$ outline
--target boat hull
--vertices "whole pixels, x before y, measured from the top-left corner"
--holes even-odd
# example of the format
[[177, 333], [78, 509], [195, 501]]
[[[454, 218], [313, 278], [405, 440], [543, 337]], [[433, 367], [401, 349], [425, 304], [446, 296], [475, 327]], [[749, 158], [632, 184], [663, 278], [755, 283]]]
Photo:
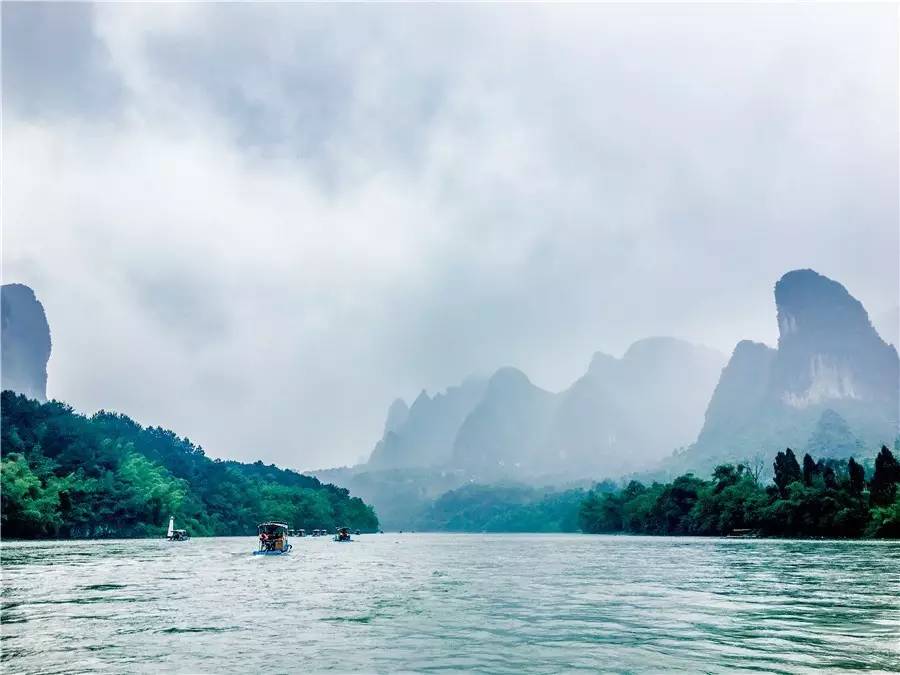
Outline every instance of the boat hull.
[[259, 550], [253, 551], [253, 555], [284, 555], [289, 553], [292, 549], [292, 545], [288, 545], [286, 549], [282, 550], [272, 550], [268, 551], [264, 550]]

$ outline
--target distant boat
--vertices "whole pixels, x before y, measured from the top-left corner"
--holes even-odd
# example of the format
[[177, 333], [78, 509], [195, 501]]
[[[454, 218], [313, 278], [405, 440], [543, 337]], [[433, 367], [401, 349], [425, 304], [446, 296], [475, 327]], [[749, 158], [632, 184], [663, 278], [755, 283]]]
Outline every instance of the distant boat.
[[730, 534], [726, 535], [726, 538], [758, 538], [759, 536], [758, 531], [752, 529], [746, 528], [734, 528]]
[[170, 541], [186, 541], [190, 539], [190, 537], [185, 529], [174, 529], [174, 517], [170, 516], [170, 520], [168, 526], [166, 538]]
[[288, 534], [289, 528], [287, 524], [276, 522], [267, 522], [258, 524], [259, 540], [259, 549], [253, 552], [253, 555], [281, 555], [286, 554], [292, 549], [292, 545], [288, 541]]

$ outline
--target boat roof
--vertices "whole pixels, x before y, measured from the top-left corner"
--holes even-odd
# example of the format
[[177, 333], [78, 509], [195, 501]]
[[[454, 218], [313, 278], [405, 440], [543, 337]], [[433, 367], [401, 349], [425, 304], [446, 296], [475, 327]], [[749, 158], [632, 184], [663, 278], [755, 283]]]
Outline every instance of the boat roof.
[[288, 528], [288, 525], [284, 523], [280, 522], [263, 522], [258, 525], [258, 527], [270, 526], [274, 526], [279, 527]]

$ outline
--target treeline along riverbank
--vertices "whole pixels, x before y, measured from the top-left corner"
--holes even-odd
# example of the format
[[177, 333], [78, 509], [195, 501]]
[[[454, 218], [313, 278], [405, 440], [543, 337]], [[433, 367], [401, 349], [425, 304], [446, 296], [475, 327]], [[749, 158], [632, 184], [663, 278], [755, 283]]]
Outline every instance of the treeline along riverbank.
[[2, 391], [1, 500], [3, 538], [72, 537], [139, 537], [163, 535], [170, 515], [193, 535], [254, 535], [258, 521], [277, 518], [299, 528], [332, 528], [343, 525], [366, 531], [377, 531], [378, 521], [373, 509], [344, 489], [295, 472], [259, 462], [251, 464], [210, 459], [188, 439], [160, 427], [143, 427], [124, 415], [101, 411], [89, 417], [75, 413], [71, 407], [55, 401], [42, 404], [10, 391]]
[[[124, 415], [102, 411], [87, 418], [58, 401], [43, 404], [5, 390], [2, 394], [2, 532], [4, 538], [161, 536], [170, 514], [194, 535], [249, 535], [261, 519], [278, 519], [306, 529], [342, 526], [368, 531], [379, 529], [374, 509], [342, 489], [305, 475], [271, 466], [210, 459], [192, 442], [160, 427], [142, 427]], [[900, 538], [900, 465], [890, 449], [883, 446], [874, 461], [799, 458], [789, 449], [775, 456], [772, 484], [763, 485], [758, 471], [739, 464], [718, 466], [709, 480], [687, 473], [668, 483], [632, 481], [622, 488], [607, 480], [591, 489], [545, 490], [524, 486], [470, 484], [441, 496], [417, 519], [417, 530], [621, 533], [665, 535], [726, 535], [746, 529], [764, 536], [860, 538]]]
[[444, 493], [423, 509], [411, 526], [419, 531], [488, 532], [568, 532], [722, 536], [742, 530], [761, 536], [852, 538], [900, 538], [900, 503], [898, 493], [900, 470], [894, 453], [884, 446], [874, 459], [815, 459], [807, 453], [800, 461], [790, 448], [777, 454], [772, 468], [773, 480], [768, 486], [762, 478], [764, 463], [756, 461], [753, 468], [739, 464], [719, 465], [708, 480], [689, 473], [668, 482], [596, 483], [591, 490], [575, 486], [558, 488], [509, 483], [487, 484], [471, 483]]
[[855, 460], [814, 459], [806, 453], [801, 464], [790, 448], [775, 457], [773, 483], [763, 486], [758, 479], [758, 474], [741, 465], [720, 465], [715, 469], [711, 480], [704, 480], [691, 474], [682, 475], [670, 483], [654, 483], [648, 486], [636, 481], [615, 492], [591, 491], [580, 506], [578, 521], [583, 531], [594, 533], [622, 532], [661, 535], [727, 535], [737, 530], [748, 530], [764, 536], [857, 538], [863, 537], [900, 538], [900, 465], [888, 447], [882, 447], [875, 460], [871, 475]]

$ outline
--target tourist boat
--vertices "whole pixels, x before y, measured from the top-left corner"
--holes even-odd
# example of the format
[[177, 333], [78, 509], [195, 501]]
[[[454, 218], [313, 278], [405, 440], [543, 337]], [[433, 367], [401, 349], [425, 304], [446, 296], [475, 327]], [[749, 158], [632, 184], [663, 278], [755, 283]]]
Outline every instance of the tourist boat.
[[169, 541], [186, 541], [190, 539], [190, 537], [185, 529], [174, 529], [174, 517], [170, 517], [170, 519], [167, 531], [166, 539]]
[[758, 538], [759, 534], [757, 530], [746, 528], [734, 528], [730, 534], [726, 535], [726, 538]]
[[339, 527], [334, 537], [334, 541], [339, 542], [348, 542], [352, 541], [351, 538], [349, 528], [345, 527]]
[[281, 555], [286, 554], [292, 549], [292, 545], [288, 541], [288, 525], [283, 523], [275, 522], [265, 522], [258, 525], [259, 539], [259, 549], [253, 552], [254, 555]]

